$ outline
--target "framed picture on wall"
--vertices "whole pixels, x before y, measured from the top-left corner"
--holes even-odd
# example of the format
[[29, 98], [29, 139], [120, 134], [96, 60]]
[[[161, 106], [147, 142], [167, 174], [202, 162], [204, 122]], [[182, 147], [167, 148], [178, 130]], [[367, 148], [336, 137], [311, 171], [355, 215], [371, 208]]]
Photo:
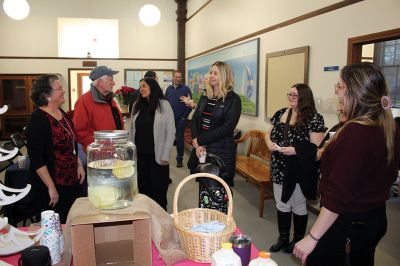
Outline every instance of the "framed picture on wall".
[[295, 48], [266, 54], [266, 73], [265, 77], [266, 79], [265, 84], [266, 88], [265, 93], [265, 119], [268, 120], [272, 117], [274, 113], [288, 104], [287, 95], [292, 85], [299, 83], [308, 83], [309, 52], [309, 46], [305, 46], [303, 47]]
[[140, 80], [144, 77], [145, 73], [150, 70], [156, 72], [156, 74], [158, 78], [158, 82], [160, 86], [164, 93], [165, 93], [166, 88], [171, 85], [172, 85], [172, 81], [173, 71], [175, 70], [169, 69], [124, 69], [124, 81], [126, 86], [131, 87], [137, 89], [139, 89], [140, 85], [139, 84]]
[[193, 98], [196, 102], [198, 100], [202, 91], [205, 87], [205, 76], [209, 71], [211, 64], [217, 61], [223, 61], [231, 66], [234, 76], [234, 91], [241, 97], [242, 107], [242, 114], [254, 116], [258, 116], [258, 105], [259, 85], [258, 81], [259, 77], [259, 38], [233, 46], [193, 59], [188, 60], [188, 76], [187, 74], [188, 86], [192, 89]]

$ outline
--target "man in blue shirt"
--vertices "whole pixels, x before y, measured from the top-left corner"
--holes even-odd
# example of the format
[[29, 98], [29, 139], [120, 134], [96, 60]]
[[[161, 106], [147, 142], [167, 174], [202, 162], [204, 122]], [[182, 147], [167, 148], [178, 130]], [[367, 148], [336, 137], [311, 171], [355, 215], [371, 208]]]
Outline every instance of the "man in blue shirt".
[[180, 97], [183, 96], [188, 96], [192, 97], [191, 93], [190, 88], [183, 84], [182, 83], [182, 74], [179, 70], [175, 70], [173, 74], [173, 84], [168, 87], [166, 91], [166, 96], [172, 108], [174, 113], [176, 133], [176, 138], [177, 158], [176, 156], [177, 164], [178, 169], [183, 166], [182, 162], [183, 158], [184, 148], [184, 131], [186, 120], [192, 109], [181, 102]]

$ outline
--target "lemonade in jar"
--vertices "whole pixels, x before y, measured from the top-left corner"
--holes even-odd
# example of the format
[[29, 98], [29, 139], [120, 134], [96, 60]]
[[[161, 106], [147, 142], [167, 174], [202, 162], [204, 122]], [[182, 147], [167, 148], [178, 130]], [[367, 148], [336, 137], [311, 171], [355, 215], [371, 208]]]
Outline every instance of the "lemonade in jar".
[[129, 207], [133, 202], [135, 197], [138, 193], [137, 182], [136, 149], [134, 144], [128, 140], [128, 132], [121, 130], [114, 130], [112, 131], [96, 131], [94, 134], [95, 141], [89, 145], [87, 150], [88, 162], [88, 194], [89, 200], [94, 207], [101, 209], [115, 209]]

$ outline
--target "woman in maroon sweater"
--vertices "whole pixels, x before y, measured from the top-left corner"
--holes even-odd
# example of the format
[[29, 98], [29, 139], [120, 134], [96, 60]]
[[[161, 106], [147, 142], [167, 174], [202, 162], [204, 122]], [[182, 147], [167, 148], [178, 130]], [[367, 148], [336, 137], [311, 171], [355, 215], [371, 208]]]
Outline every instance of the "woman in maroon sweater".
[[385, 203], [389, 196], [390, 187], [397, 176], [400, 159], [400, 134], [394, 123], [390, 108], [391, 104], [385, 79], [378, 67], [370, 63], [356, 63], [343, 68], [338, 82], [335, 86], [335, 92], [344, 103], [344, 110], [348, 117], [348, 121], [335, 135], [325, 149], [321, 161], [321, 169], [322, 179], [320, 187], [321, 195], [321, 211], [315, 223], [307, 236], [295, 245], [294, 255], [301, 259], [303, 263], [307, 260], [307, 266], [320, 265], [353, 265], [374, 265], [374, 256], [375, 248], [380, 240], [385, 234], [387, 226]]

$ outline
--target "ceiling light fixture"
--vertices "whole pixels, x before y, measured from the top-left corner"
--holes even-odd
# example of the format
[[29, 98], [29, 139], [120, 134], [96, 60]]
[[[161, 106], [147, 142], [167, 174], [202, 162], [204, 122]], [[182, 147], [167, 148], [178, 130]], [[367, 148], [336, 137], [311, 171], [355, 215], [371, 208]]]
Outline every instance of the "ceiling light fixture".
[[13, 19], [17, 20], [21, 20], [27, 17], [30, 11], [30, 7], [27, 1], [25, 0], [4, 0], [3, 4], [3, 8], [6, 14]]
[[157, 24], [160, 20], [160, 16], [161, 17], [159, 8], [156, 6], [151, 4], [147, 4], [142, 7], [139, 12], [139, 18], [142, 23], [147, 26], [153, 26]]

